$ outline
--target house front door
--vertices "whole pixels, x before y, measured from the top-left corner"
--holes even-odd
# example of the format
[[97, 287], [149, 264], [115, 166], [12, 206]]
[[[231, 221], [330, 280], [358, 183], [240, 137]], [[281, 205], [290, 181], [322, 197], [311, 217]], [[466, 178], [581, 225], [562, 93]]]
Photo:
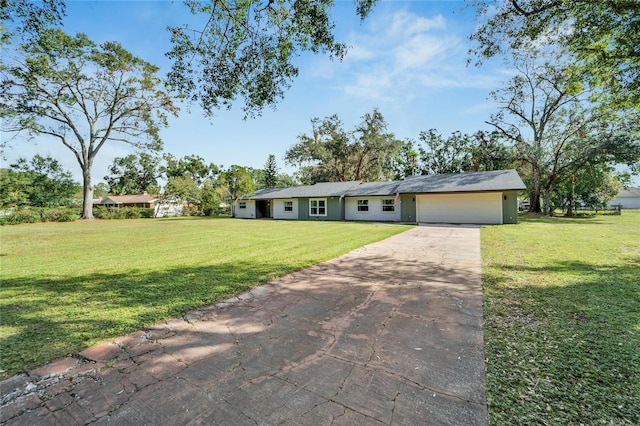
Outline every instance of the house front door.
[[256, 203], [256, 218], [271, 218], [271, 201], [269, 200], [257, 200]]

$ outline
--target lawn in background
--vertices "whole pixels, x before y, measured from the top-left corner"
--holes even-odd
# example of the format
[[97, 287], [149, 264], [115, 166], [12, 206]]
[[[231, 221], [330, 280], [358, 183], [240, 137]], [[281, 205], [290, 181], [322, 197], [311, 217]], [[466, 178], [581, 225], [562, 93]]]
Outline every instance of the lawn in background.
[[81, 350], [96, 343], [224, 299], [274, 278], [298, 270], [408, 229], [402, 225], [331, 222], [182, 218], [32, 224], [2, 227], [0, 253], [0, 344], [1, 350], [0, 379]]
[[624, 210], [621, 216], [597, 216], [590, 218], [521, 218], [521, 224], [482, 228], [482, 246], [488, 410], [491, 425], [517, 424], [640, 424], [640, 211]]

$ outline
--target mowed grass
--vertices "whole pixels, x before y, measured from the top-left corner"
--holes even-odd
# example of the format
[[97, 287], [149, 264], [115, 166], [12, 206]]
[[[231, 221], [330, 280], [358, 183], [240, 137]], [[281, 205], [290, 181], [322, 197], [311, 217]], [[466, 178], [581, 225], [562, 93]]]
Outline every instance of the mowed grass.
[[229, 219], [173, 218], [22, 225], [1, 227], [0, 345], [1, 349], [0, 378], [24, 371], [69, 354], [76, 353], [96, 343], [224, 299], [272, 279], [317, 263], [408, 229], [401, 225], [332, 222], [258, 221]]
[[622, 216], [601, 216], [580, 219], [558, 218], [524, 218], [520, 224], [483, 228], [481, 232], [485, 307], [485, 345], [487, 361], [487, 388], [490, 425], [537, 424], [553, 425], [640, 424], [640, 211], [623, 211]]

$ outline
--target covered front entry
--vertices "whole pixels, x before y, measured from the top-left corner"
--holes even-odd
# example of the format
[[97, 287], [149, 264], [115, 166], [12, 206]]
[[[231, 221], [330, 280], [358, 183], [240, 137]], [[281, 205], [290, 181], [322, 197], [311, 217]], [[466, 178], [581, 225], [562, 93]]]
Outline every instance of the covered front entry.
[[271, 210], [271, 200], [256, 200], [256, 218], [270, 218], [272, 217]]
[[440, 194], [439, 194], [422, 194], [417, 196], [417, 221], [425, 223], [463, 223], [486, 224], [503, 224], [502, 211], [502, 192], [493, 192], [489, 193]]

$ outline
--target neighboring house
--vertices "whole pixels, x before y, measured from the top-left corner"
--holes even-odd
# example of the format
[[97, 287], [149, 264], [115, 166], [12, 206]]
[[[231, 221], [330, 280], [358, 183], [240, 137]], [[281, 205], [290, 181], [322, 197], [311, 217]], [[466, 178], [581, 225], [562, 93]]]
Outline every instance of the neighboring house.
[[182, 214], [184, 206], [184, 204], [180, 202], [173, 203], [164, 201], [165, 202], [159, 202], [158, 195], [144, 194], [137, 194], [139, 195], [107, 196], [93, 201], [93, 206], [104, 206], [112, 208], [125, 207], [149, 208], [154, 209], [154, 217], [178, 216]]
[[494, 171], [439, 175], [412, 176], [401, 181], [377, 182], [364, 183], [359, 181], [322, 183], [306, 186], [257, 190], [255, 194], [238, 200], [236, 212], [237, 217], [251, 218], [379, 221], [418, 223], [466, 223], [489, 224], [517, 223], [518, 202], [516, 193], [527, 188], [515, 170]]
[[616, 198], [609, 202], [609, 206], [619, 206], [623, 209], [640, 209], [640, 188], [636, 187], [621, 190], [616, 197]]

